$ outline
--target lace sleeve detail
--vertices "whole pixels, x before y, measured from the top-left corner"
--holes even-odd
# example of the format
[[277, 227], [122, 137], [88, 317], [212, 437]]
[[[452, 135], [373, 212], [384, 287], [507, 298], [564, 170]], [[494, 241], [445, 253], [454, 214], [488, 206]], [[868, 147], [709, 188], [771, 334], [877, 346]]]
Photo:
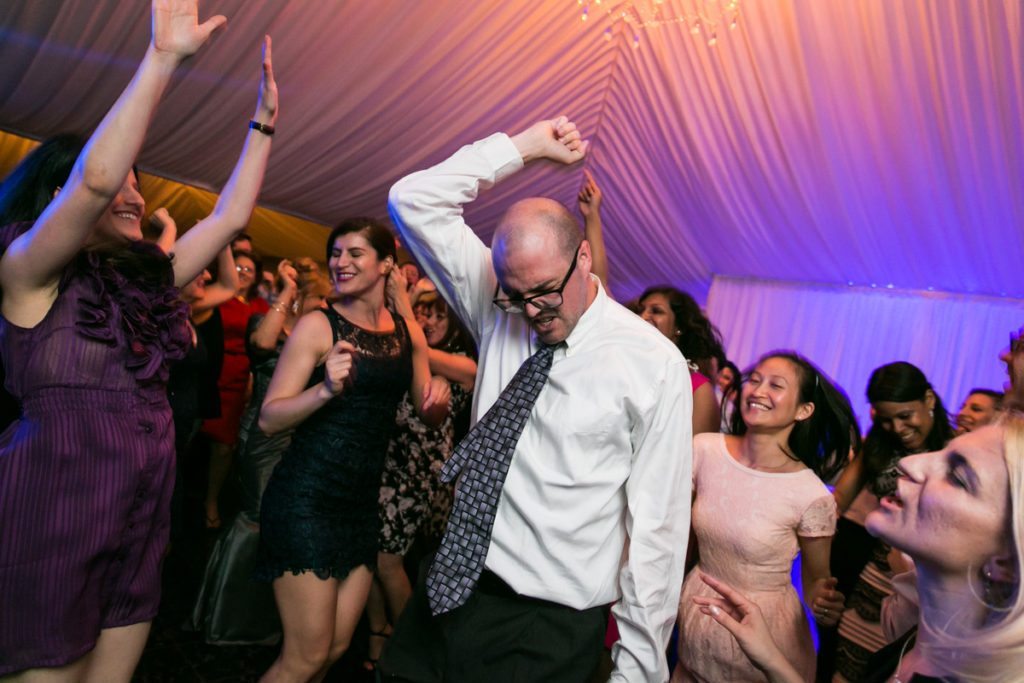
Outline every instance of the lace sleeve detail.
[[837, 521], [837, 510], [835, 501], [832, 495], [827, 495], [816, 499], [805, 510], [798, 526], [797, 535], [807, 537], [817, 537], [834, 535]]

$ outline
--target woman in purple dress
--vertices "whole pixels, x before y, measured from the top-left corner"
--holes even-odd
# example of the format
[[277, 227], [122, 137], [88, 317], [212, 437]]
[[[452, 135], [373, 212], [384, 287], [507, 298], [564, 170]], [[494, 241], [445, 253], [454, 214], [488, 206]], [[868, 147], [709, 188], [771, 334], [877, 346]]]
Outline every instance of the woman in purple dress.
[[145, 204], [132, 166], [157, 103], [179, 63], [198, 50], [226, 20], [221, 15], [199, 24], [196, 0], [153, 0], [153, 39], [133, 80], [93, 134], [66, 181], [36, 221], [8, 233], [17, 235], [0, 259], [0, 282], [3, 292], [0, 326], [0, 355], [7, 370], [7, 389], [21, 402], [22, 414], [0, 438], [0, 674], [75, 680], [130, 681], [159, 602], [160, 567], [167, 543], [174, 460], [174, 436], [165, 387], [168, 362], [183, 356], [190, 342], [185, 307], [175, 288], [190, 281], [245, 226], [257, 198], [268, 156], [278, 103], [266, 40], [259, 105], [242, 154], [213, 214], [180, 238], [173, 258], [140, 238]]

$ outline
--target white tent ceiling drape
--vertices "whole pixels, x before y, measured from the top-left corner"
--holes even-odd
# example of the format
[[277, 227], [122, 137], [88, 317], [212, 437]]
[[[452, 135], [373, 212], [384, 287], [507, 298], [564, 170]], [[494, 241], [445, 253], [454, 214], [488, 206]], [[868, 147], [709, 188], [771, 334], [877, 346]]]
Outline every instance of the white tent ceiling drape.
[[[590, 1], [589, 21], [582, 22], [578, 0], [428, 1], [208, 0], [200, 12], [227, 14], [229, 27], [182, 70], [157, 114], [139, 161], [143, 170], [203, 188], [218, 188], [230, 172], [255, 101], [261, 37], [270, 32], [283, 105], [262, 200], [265, 206], [327, 225], [351, 215], [386, 216], [386, 192], [394, 181], [497, 129], [514, 132], [542, 117], [569, 113], [594, 144], [586, 162], [606, 194], [604, 213], [613, 288], [625, 300], [652, 283], [671, 283], [703, 296], [718, 275], [710, 316], [723, 327], [729, 348], [744, 362], [780, 342], [770, 316], [801, 315], [802, 337], [782, 344], [824, 354], [825, 369], [852, 368], [844, 383], [857, 396], [874, 364], [907, 357], [932, 330], [905, 321], [942, 320], [942, 338], [958, 351], [916, 360], [954, 391], [992, 380], [991, 359], [963, 364], [995, 352], [996, 327], [1006, 327], [1022, 309], [1024, 236], [1024, 3], [1014, 0], [744, 0], [737, 30], [720, 29], [715, 47], [681, 23], [641, 31], [639, 48], [621, 23], [605, 41], [609, 21], [599, 7], [619, 7], [618, 0]], [[94, 127], [129, 79], [148, 41], [149, 3], [144, 0], [15, 0], [0, 4], [0, 129], [40, 138], [62, 131], [86, 132]], [[510, 202], [536, 193], [573, 205], [582, 173], [576, 168], [540, 167], [517, 176], [470, 207], [466, 215], [485, 240]], [[259, 223], [256, 241], [274, 256], [319, 255], [322, 231], [276, 218]], [[944, 317], [933, 312], [948, 302], [907, 294], [897, 306], [851, 292], [873, 287], [906, 292], [931, 290], [994, 298], [999, 305], [961, 305]], [[889, 343], [845, 343], [842, 361], [814, 329], [871, 330], [895, 331]], [[812, 283], [852, 287], [844, 298], [817, 297]], [[679, 14], [705, 3], [701, 0], [664, 0], [664, 11]], [[758, 291], [757, 281], [803, 283]], [[718, 286], [739, 277], [744, 288]], [[971, 342], [961, 332], [985, 329]], [[930, 362], [959, 366], [936, 371]]]
[[[230, 170], [254, 102], [261, 35], [271, 33], [282, 94], [280, 129], [262, 199], [266, 205], [328, 225], [352, 214], [385, 215], [386, 188], [401, 175], [443, 158], [459, 145], [497, 130], [514, 130], [559, 111], [572, 114], [595, 143], [587, 164], [607, 193], [606, 214], [613, 283], [627, 296], [656, 281], [706, 290], [713, 274], [807, 282], [852, 282], [1024, 298], [1018, 263], [1024, 247], [1024, 78], [1022, 46], [1023, 9], [1019, 0], [743, 0], [738, 30], [723, 30], [714, 48], [680, 24], [644, 30], [638, 49], [618, 26], [611, 42], [602, 37], [609, 20], [593, 7], [585, 23], [576, 0], [511, 0], [488, 2], [381, 0], [370, 3], [294, 0], [260, 3], [210, 0], [200, 10], [229, 16], [228, 29], [185, 68], [168, 93], [140, 158], [143, 169], [210, 189], [219, 187]], [[0, 5], [0, 127], [35, 137], [93, 128], [127, 81], [148, 40], [148, 3], [143, 0], [17, 0]], [[468, 215], [485, 236], [509, 201], [536, 192], [573, 204], [580, 168], [525, 173], [472, 208]], [[695, 0], [666, 0], [667, 11], [682, 12]]]

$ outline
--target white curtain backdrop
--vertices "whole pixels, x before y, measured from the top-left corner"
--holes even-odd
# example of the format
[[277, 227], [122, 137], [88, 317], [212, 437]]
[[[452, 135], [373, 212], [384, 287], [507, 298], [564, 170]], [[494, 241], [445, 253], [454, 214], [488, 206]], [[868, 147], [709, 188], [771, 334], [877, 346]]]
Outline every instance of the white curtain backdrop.
[[922, 368], [950, 412], [955, 412], [971, 387], [983, 387], [1001, 390], [1008, 375], [997, 355], [1008, 346], [1008, 334], [1024, 324], [1024, 301], [868, 288], [817, 286], [716, 277], [710, 291], [706, 312], [724, 336], [727, 355], [743, 369], [766, 351], [792, 347], [806, 356], [846, 389], [862, 426], [869, 424], [869, 407], [864, 394], [871, 370], [890, 361], [906, 360]]

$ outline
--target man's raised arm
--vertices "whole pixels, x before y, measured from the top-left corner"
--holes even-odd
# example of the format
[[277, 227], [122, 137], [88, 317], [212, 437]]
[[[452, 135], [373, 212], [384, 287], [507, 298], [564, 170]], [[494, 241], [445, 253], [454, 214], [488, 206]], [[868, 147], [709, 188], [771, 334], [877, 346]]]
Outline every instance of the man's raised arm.
[[571, 165], [584, 157], [587, 145], [573, 123], [565, 115], [555, 119], [541, 121], [513, 137], [500, 133], [461, 148], [452, 156], [438, 165], [405, 177], [393, 186], [389, 195], [389, 210], [403, 241], [479, 341], [486, 317], [492, 310], [490, 302], [496, 283], [489, 250], [465, 222], [462, 206], [476, 199], [480, 190], [489, 188], [522, 168], [524, 164], [537, 159], [547, 159]]

